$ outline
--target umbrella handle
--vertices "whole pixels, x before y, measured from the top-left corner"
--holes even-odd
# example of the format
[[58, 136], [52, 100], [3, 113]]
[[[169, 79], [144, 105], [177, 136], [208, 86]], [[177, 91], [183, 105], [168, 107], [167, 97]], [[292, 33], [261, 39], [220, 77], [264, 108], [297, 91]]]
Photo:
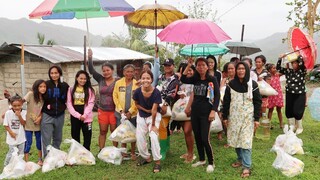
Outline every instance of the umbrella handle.
[[307, 46], [302, 48], [301, 48], [291, 52], [286, 53], [285, 55], [288, 55], [299, 51], [305, 49], [310, 48], [310, 45]]

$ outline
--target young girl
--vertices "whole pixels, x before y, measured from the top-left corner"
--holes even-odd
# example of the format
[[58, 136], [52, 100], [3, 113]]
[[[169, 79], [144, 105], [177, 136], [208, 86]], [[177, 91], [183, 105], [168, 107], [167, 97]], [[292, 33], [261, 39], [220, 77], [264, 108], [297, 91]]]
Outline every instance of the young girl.
[[[114, 68], [112, 64], [108, 63], [104, 63], [101, 68], [102, 70], [102, 74], [99, 73], [94, 69], [92, 59], [92, 51], [90, 48], [88, 51], [89, 68], [89, 72], [93, 75], [93, 78], [98, 82], [99, 88], [98, 116], [99, 128], [100, 129], [99, 134], [98, 142], [100, 150], [104, 148], [105, 146], [106, 136], [108, 132], [108, 128], [110, 128], [111, 133], [115, 130], [116, 126], [116, 118], [114, 114], [115, 112], [115, 106], [112, 95], [114, 90], [114, 86], [117, 79], [113, 77]], [[113, 146], [117, 146], [117, 142], [113, 142]]]
[[137, 164], [139, 166], [152, 162], [150, 154], [148, 151], [147, 140], [147, 134], [149, 134], [153, 159], [155, 163], [153, 170], [154, 174], [161, 171], [160, 160], [162, 157], [160, 153], [160, 146], [158, 138], [159, 136], [159, 126], [161, 119], [159, 104], [162, 102], [161, 97], [160, 91], [152, 86], [153, 79], [153, 75], [150, 70], [146, 70], [141, 73], [140, 77], [142, 86], [137, 89], [134, 93], [133, 98], [138, 109], [137, 120], [137, 125], [136, 134], [138, 151], [142, 158]]
[[12, 156], [13, 151], [14, 147], [18, 148], [18, 155], [22, 155], [24, 150], [26, 138], [25, 137], [25, 133], [24, 128], [26, 121], [26, 110], [22, 110], [23, 101], [21, 97], [17, 95], [10, 98], [10, 103], [12, 107], [10, 110], [6, 111], [3, 124], [7, 132], [6, 142], [9, 146], [9, 150], [6, 156], [6, 158], [4, 162], [4, 166], [8, 165]]
[[70, 113], [71, 125], [71, 134], [72, 138], [80, 143], [80, 130], [82, 130], [83, 138], [83, 145], [86, 149], [90, 151], [91, 140], [92, 134], [92, 127], [93, 115], [92, 110], [94, 105], [95, 99], [95, 95], [94, 90], [91, 85], [89, 74], [85, 71], [81, 70], [77, 72], [75, 78], [75, 82], [74, 86], [69, 88], [68, 92], [67, 103], [67, 107]]
[[47, 154], [47, 146], [51, 144], [54, 148], [59, 149], [62, 141], [62, 137], [64, 121], [65, 109], [66, 109], [67, 93], [69, 86], [66, 82], [61, 82], [62, 70], [59, 66], [53, 64], [49, 69], [48, 73], [50, 80], [46, 81], [47, 91], [44, 97], [44, 104], [42, 110], [41, 130], [42, 142], [42, 147], [44, 158]]
[[269, 64], [268, 69], [266, 69], [270, 72], [271, 76], [271, 80], [270, 83], [271, 87], [275, 89], [278, 93], [278, 95], [268, 97], [268, 110], [269, 108], [268, 115], [268, 119], [272, 120], [272, 116], [274, 108], [276, 107], [276, 109], [279, 121], [280, 126], [281, 130], [283, 128], [283, 124], [281, 108], [283, 107], [283, 96], [281, 86], [280, 78], [281, 74], [277, 72], [276, 66], [273, 64]]
[[28, 161], [29, 157], [29, 153], [31, 148], [32, 142], [33, 137], [32, 136], [34, 132], [36, 139], [36, 146], [38, 150], [38, 164], [42, 166], [42, 156], [41, 139], [41, 135], [40, 126], [42, 115], [41, 111], [43, 104], [43, 97], [46, 92], [47, 86], [46, 88], [46, 84], [44, 80], [38, 80], [36, 81], [35, 81], [32, 87], [32, 91], [30, 91], [25, 95], [24, 99], [27, 103], [27, 107], [26, 122], [25, 128], [26, 142], [24, 151], [25, 155], [25, 161]]
[[220, 95], [219, 86], [215, 77], [210, 76], [208, 70], [208, 63], [206, 59], [202, 58], [198, 58], [195, 63], [196, 67], [196, 72], [191, 78], [186, 76], [189, 70], [193, 63], [191, 57], [188, 62], [188, 65], [182, 75], [181, 79], [181, 83], [194, 84], [194, 97], [191, 109], [191, 121], [199, 157], [199, 161], [193, 164], [192, 163], [192, 167], [202, 166], [206, 164], [205, 157], [205, 151], [208, 159], [207, 173], [212, 173], [214, 170], [213, 154], [212, 149], [210, 142], [210, 135], [209, 131], [211, 122], [215, 119], [214, 117], [219, 105]]
[[302, 118], [304, 113], [306, 100], [305, 83], [305, 77], [307, 72], [303, 59], [301, 55], [298, 56], [297, 60], [296, 60], [292, 62], [291, 63], [293, 69], [292, 69], [281, 67], [282, 59], [287, 55], [280, 55], [280, 57], [277, 63], [276, 67], [279, 72], [285, 75], [286, 79], [286, 94], [285, 113], [290, 125], [297, 125], [296, 134], [299, 134], [303, 132], [302, 122]]
[[[191, 163], [196, 157], [193, 153], [194, 138], [193, 138], [191, 121], [190, 120], [181, 121], [181, 123], [183, 128], [185, 139], [186, 144], [187, 148], [187, 153], [184, 154], [179, 157], [185, 159], [184, 163]], [[184, 94], [179, 96], [182, 98], [187, 97], [189, 97], [189, 102], [187, 103], [187, 107], [185, 108], [185, 112], [189, 117], [191, 114], [191, 105], [193, 101], [194, 96], [193, 91], [193, 85], [191, 84], [181, 84], [179, 88], [179, 92], [183, 92]], [[192, 65], [189, 69], [187, 73], [187, 77], [189, 78], [193, 76], [195, 71], [196, 71], [195, 67]], [[186, 66], [182, 68], [182, 71], [183, 73], [186, 67]]]

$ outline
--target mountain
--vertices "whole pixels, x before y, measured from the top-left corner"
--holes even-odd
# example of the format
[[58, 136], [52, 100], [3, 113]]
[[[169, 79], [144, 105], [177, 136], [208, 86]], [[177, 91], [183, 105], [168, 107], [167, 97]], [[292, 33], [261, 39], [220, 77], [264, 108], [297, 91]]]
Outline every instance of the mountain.
[[[7, 42], [8, 44], [13, 43], [36, 44], [38, 44], [37, 33], [45, 34], [45, 43], [50, 39], [54, 40], [58, 44], [68, 46], [83, 46], [84, 35], [87, 35], [86, 31], [74, 28], [64, 26], [60, 25], [56, 25], [48, 22], [37, 23], [27, 19], [11, 20], [4, 18], [0, 18], [0, 44]], [[92, 46], [100, 46], [103, 37], [90, 34], [90, 39]]]

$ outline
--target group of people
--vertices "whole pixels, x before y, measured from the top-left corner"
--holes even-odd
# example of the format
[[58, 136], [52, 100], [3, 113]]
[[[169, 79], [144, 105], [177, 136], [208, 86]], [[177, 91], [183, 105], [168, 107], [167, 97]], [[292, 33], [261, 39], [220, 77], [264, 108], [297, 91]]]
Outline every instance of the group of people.
[[[262, 54], [254, 59], [256, 68], [251, 72], [252, 60], [248, 58], [239, 59], [233, 58], [224, 65], [222, 72], [218, 71], [216, 58], [212, 55], [205, 58], [197, 58], [194, 64], [192, 57], [181, 63], [177, 72], [174, 71], [175, 65], [173, 59], [166, 59], [163, 64], [163, 74], [155, 78], [151, 70], [152, 64], [145, 63], [139, 77], [135, 77], [135, 66], [129, 63], [123, 67], [123, 78], [113, 77], [114, 66], [106, 62], [102, 66], [102, 74], [98, 73], [94, 68], [92, 60], [92, 51], [88, 50], [89, 71], [98, 84], [98, 93], [92, 87], [89, 74], [85, 71], [81, 70], [77, 72], [73, 87], [61, 81], [62, 71], [60, 67], [55, 65], [48, 70], [49, 81], [37, 80], [34, 84], [31, 91], [24, 97], [14, 96], [10, 98], [11, 109], [5, 113], [4, 124], [7, 131], [7, 142], [9, 148], [4, 165], [8, 164], [14, 147], [19, 148], [19, 154], [24, 154], [27, 161], [32, 141], [33, 132], [35, 133], [39, 159], [38, 163], [42, 165], [42, 158], [47, 155], [46, 146], [51, 145], [59, 150], [61, 145], [65, 113], [66, 108], [70, 112], [71, 130], [71, 137], [80, 143], [80, 131], [83, 135], [83, 146], [90, 151], [92, 134], [93, 108], [96, 100], [98, 104], [98, 119], [100, 131], [98, 141], [100, 150], [104, 148], [108, 131], [113, 132], [120, 123], [123, 117], [136, 127], [136, 142], [131, 144], [131, 153], [122, 155], [136, 161], [136, 146], [141, 157], [137, 162], [138, 167], [154, 161], [153, 173], [161, 172], [160, 160], [164, 159], [170, 146], [170, 121], [181, 125], [184, 133], [187, 151], [179, 157], [185, 159], [185, 163], [192, 163], [196, 158], [193, 147], [195, 141], [199, 159], [191, 167], [196, 167], [206, 165], [206, 155], [208, 163], [206, 170], [209, 174], [215, 169], [213, 153], [210, 141], [210, 126], [218, 114], [224, 125], [224, 130], [218, 133], [218, 139], [221, 140], [223, 132], [227, 135], [228, 143], [226, 147], [234, 147], [238, 158], [231, 166], [235, 168], [242, 167], [241, 178], [250, 176], [252, 163], [251, 156], [252, 143], [255, 129], [259, 126], [259, 118], [269, 107], [269, 118], [271, 119], [273, 108], [277, 110], [281, 129], [282, 125], [281, 108], [283, 104], [283, 100], [279, 77], [280, 73], [286, 75], [287, 80], [286, 93], [286, 115], [290, 124], [297, 124], [297, 134], [302, 132], [302, 117], [304, 110], [301, 106], [305, 101], [305, 69], [302, 57], [291, 63], [293, 68], [281, 66], [281, 61], [286, 55], [281, 55], [277, 65], [268, 64], [265, 69], [266, 59]], [[187, 96], [189, 100], [184, 110], [185, 114], [189, 117], [184, 121], [175, 122], [168, 114], [170, 109], [178, 99]], [[264, 79], [269, 82], [268, 77], [271, 78], [270, 84], [278, 91], [278, 97], [265, 97], [260, 95], [257, 81]], [[22, 110], [23, 102], [27, 102], [27, 110]], [[151, 155], [148, 149], [148, 141], [150, 141]], [[118, 142], [113, 142], [114, 146], [118, 147]], [[126, 147], [125, 143], [120, 147]], [[157, 85], [153, 86], [155, 80]]]

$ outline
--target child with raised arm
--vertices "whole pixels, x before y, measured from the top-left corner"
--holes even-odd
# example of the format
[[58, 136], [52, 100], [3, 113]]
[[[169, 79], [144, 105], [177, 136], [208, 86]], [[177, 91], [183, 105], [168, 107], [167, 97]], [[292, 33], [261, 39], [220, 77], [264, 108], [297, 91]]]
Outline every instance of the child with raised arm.
[[27, 102], [27, 106], [26, 123], [25, 128], [26, 142], [24, 151], [25, 157], [25, 161], [28, 161], [29, 157], [29, 153], [32, 145], [33, 133], [35, 134], [36, 142], [36, 146], [38, 150], [38, 164], [42, 166], [42, 156], [41, 139], [41, 135], [40, 126], [42, 115], [41, 111], [43, 104], [43, 96], [46, 92], [46, 84], [44, 80], [36, 80], [33, 85], [32, 90], [27, 93], [24, 98], [24, 101]]
[[18, 153], [19, 155], [23, 154], [24, 149], [26, 140], [25, 135], [24, 127], [26, 123], [26, 110], [22, 110], [23, 103], [23, 99], [19, 96], [17, 95], [10, 98], [10, 103], [12, 107], [12, 108], [8, 110], [5, 114], [4, 120], [3, 124], [5, 128], [7, 133], [6, 142], [9, 146], [9, 150], [6, 156], [6, 158], [4, 162], [4, 166], [8, 165], [15, 147], [18, 148]]

